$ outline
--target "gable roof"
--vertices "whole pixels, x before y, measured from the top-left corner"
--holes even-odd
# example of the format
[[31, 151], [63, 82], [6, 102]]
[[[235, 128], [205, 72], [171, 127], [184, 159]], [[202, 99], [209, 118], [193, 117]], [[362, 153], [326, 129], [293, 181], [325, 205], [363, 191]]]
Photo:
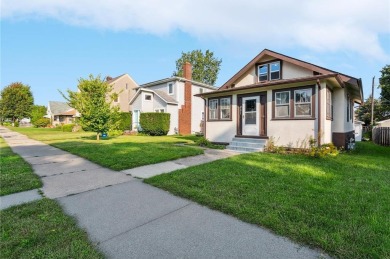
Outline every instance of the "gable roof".
[[162, 91], [160, 90], [152, 90], [145, 88], [138, 88], [138, 90], [137, 91], [133, 97], [129, 102], [130, 105], [135, 101], [142, 91], [143, 92], [148, 92], [156, 95], [161, 99], [168, 104], [172, 104], [177, 105], [178, 103], [174, 98], [168, 95]]
[[323, 75], [326, 74], [338, 74], [340, 78], [343, 82], [358, 86], [359, 88], [359, 79], [329, 69], [304, 61], [282, 54], [268, 49], [265, 49], [259, 53], [259, 54], [240, 70], [231, 78], [218, 89], [226, 89], [250, 69], [254, 67], [259, 60], [266, 56], [268, 56], [285, 61], [318, 73]]
[[127, 76], [134, 84], [138, 86], [138, 85], [135, 81], [129, 74], [125, 73], [126, 74], [123, 74], [119, 76], [112, 78], [108, 80], [106, 80], [106, 83], [110, 84], [114, 84], [115, 82], [116, 81], [121, 78]]
[[[75, 109], [69, 106], [66, 102], [50, 101], [49, 100], [48, 110], [54, 115], [73, 115], [76, 113]], [[72, 113], [72, 110], [74, 110], [74, 113]]]
[[211, 85], [205, 84], [201, 82], [190, 80], [189, 80], [185, 78], [174, 76], [175, 77], [166, 78], [154, 81], [140, 85], [140, 87], [145, 87], [143, 88], [151, 87], [157, 85], [174, 81], [186, 82], [190, 82], [194, 85], [195, 85], [207, 88], [213, 90], [217, 90], [217, 88]]

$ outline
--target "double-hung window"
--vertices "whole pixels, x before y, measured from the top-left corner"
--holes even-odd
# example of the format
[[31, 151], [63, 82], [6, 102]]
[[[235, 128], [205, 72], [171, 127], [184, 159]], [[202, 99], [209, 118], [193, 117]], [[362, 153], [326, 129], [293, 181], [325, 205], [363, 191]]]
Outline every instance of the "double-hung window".
[[229, 98], [221, 98], [220, 101], [220, 119], [223, 120], [230, 119], [231, 117], [231, 113], [230, 115], [231, 109], [231, 102], [230, 104], [231, 99]]
[[290, 91], [285, 91], [283, 92], [276, 92], [275, 95], [275, 117], [289, 117], [290, 115]]
[[312, 115], [312, 102], [311, 104], [312, 89], [302, 89], [300, 90], [296, 90], [294, 91], [295, 101], [294, 106], [295, 104], [295, 116], [298, 117], [307, 117]]
[[218, 120], [218, 99], [212, 99], [210, 100], [209, 101], [209, 120]]
[[278, 90], [273, 90], [273, 119], [313, 119], [314, 117], [313, 105], [314, 99], [313, 95], [314, 93], [314, 87], [307, 87]]
[[231, 112], [232, 112], [231, 106], [231, 102], [232, 100], [230, 95], [229, 97], [225, 97], [215, 98], [209, 99], [208, 104], [208, 120], [231, 120], [232, 118]]
[[281, 65], [280, 61], [274, 61], [276, 62], [271, 62], [266, 64], [262, 64], [258, 66], [258, 76], [259, 82], [265, 81], [269, 81], [281, 79]]

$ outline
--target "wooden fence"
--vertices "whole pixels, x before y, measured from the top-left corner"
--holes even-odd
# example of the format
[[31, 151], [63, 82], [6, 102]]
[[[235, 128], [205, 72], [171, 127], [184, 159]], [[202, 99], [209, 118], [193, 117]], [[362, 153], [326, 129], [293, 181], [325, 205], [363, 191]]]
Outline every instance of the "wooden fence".
[[384, 146], [390, 146], [390, 127], [374, 127], [372, 133], [372, 139], [374, 143]]

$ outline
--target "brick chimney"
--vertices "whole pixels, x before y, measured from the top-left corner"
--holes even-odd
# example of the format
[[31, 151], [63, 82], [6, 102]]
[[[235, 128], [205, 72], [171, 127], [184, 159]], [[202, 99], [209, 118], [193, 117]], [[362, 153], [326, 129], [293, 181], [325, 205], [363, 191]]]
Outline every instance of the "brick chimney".
[[186, 135], [191, 134], [191, 124], [192, 102], [191, 104], [192, 98], [192, 83], [190, 82], [192, 79], [192, 66], [189, 62], [185, 62], [183, 65], [183, 77], [186, 79], [184, 87], [184, 103], [179, 110], [179, 134]]

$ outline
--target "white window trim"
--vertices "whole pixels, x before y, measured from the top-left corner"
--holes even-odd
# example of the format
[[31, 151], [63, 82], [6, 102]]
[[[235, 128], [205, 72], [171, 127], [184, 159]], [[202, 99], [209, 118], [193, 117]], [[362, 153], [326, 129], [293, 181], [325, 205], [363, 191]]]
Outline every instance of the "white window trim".
[[[274, 62], [266, 63], [258, 65], [258, 82], [271, 81], [276, 80], [280, 80], [281, 78], [281, 62], [279, 61], [272, 61]], [[271, 65], [278, 63], [279, 65], [279, 70], [275, 71], [271, 71]], [[279, 72], [279, 77], [274, 79], [271, 78], [271, 73], [273, 72]], [[260, 73], [260, 67], [263, 67], [261, 66], [266, 66], [267, 68], [267, 73]], [[267, 79], [265, 80], [260, 80], [260, 76], [262, 75], [266, 75], [267, 77]]]
[[[218, 99], [210, 99], [212, 100], [208, 100], [209, 104], [209, 108], [208, 117], [209, 120], [218, 120]], [[215, 109], [211, 109], [210, 106], [211, 106], [210, 103], [212, 102], [216, 102], [216, 107]], [[211, 118], [211, 112], [209, 111], [214, 110], [215, 112], [215, 118]]]
[[[270, 81], [275, 80], [279, 80], [281, 77], [281, 66], [280, 61], [275, 61], [277, 62], [273, 62], [269, 63], [269, 79]], [[279, 72], [279, 77], [274, 79], [272, 79], [272, 75], [271, 77], [272, 72], [276, 72], [276, 71], [272, 71], [272, 66], [270, 65], [278, 63], [279, 65], [279, 70], [277, 70], [278, 74]]]
[[[152, 100], [152, 95], [153, 94], [144, 94], [144, 100], [148, 102], [151, 102]], [[145, 97], [150, 96], [151, 98], [150, 100], [145, 99], [147, 98]]]
[[[267, 81], [269, 81], [269, 75], [268, 77], [269, 71], [269, 64], [261, 64], [263, 65], [259, 65], [258, 68], [258, 78], [259, 82]], [[266, 66], [267, 70], [267, 72], [265, 73], [260, 73], [260, 69], [262, 66]], [[262, 80], [262, 81], [260, 79], [261, 75], [266, 75], [267, 77], [267, 79], [266, 80]]]
[[[219, 108], [220, 112], [219, 117], [220, 115], [220, 120], [231, 120], [231, 116], [232, 116], [230, 112], [231, 112], [231, 99], [230, 97], [226, 97], [224, 98], [220, 98], [219, 101]], [[229, 117], [227, 118], [222, 118], [222, 110], [224, 110], [224, 109], [229, 111]], [[228, 104], [227, 108], [221, 108], [223, 107], [222, 104], [221, 105], [223, 99], [224, 99], [228, 100]]]
[[154, 112], [161, 113], [165, 113], [165, 109], [163, 108], [159, 108], [154, 110], [156, 111]]
[[[304, 88], [306, 89], [302, 89], [294, 90], [294, 94], [293, 99], [294, 97], [294, 117], [312, 117], [313, 110], [312, 107], [312, 102], [313, 90], [310, 88]], [[301, 102], [297, 103], [295, 97], [296, 99], [296, 92], [299, 91], [306, 91], [309, 90], [311, 94], [310, 95], [310, 102]], [[296, 106], [298, 104], [310, 104], [310, 114], [308, 115], [297, 115], [296, 112], [297, 111]]]
[[[175, 93], [174, 88], [174, 84], [172, 83], [167, 83], [167, 91], [168, 95], [174, 95], [174, 91]], [[169, 86], [172, 85], [172, 92], [169, 91]]]
[[[290, 106], [291, 95], [290, 91], [283, 91], [279, 92], [275, 92], [275, 117], [278, 118], [289, 118], [290, 116], [291, 111]], [[277, 104], [276, 100], [277, 100], [276, 94], [277, 96], [277, 94], [281, 94], [284, 93], [288, 93], [288, 100], [290, 100], [286, 103], [282, 104]], [[288, 115], [286, 116], [278, 116], [276, 111], [276, 107], [278, 107], [279, 106], [287, 106], [288, 108]]]

